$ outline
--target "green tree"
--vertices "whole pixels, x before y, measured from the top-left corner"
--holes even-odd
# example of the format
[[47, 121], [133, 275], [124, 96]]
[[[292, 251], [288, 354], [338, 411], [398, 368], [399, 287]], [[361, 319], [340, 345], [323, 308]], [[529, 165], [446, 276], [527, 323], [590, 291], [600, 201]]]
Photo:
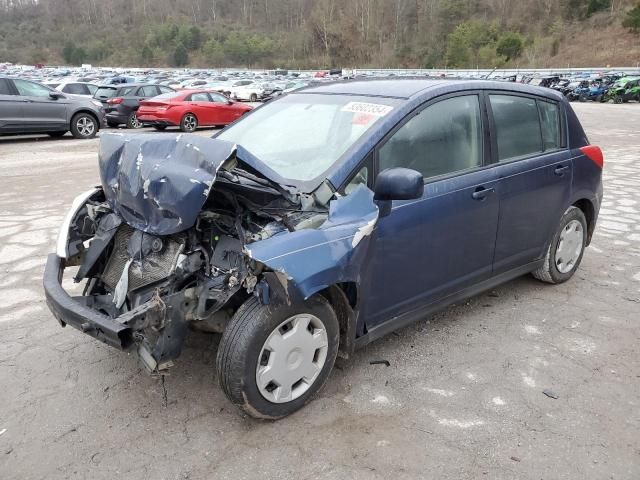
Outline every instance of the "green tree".
[[504, 32], [499, 38], [497, 42], [496, 51], [499, 55], [503, 56], [507, 62], [520, 56], [522, 52], [524, 41], [522, 36], [516, 32]]
[[640, 4], [639, 4], [629, 11], [623, 21], [622, 25], [627, 28], [629, 28], [632, 32], [636, 33], [640, 32]]
[[202, 52], [208, 64], [214, 66], [218, 66], [223, 63], [225, 55], [223, 45], [218, 41], [214, 39], [210, 39], [204, 44], [202, 48]]
[[189, 62], [189, 58], [188, 53], [185, 47], [182, 43], [178, 43], [175, 49], [172, 53], [170, 59], [171, 66], [180, 67], [187, 65]]
[[64, 46], [62, 52], [62, 56], [66, 64], [72, 64], [74, 59], [75, 46], [70, 42], [67, 42]]

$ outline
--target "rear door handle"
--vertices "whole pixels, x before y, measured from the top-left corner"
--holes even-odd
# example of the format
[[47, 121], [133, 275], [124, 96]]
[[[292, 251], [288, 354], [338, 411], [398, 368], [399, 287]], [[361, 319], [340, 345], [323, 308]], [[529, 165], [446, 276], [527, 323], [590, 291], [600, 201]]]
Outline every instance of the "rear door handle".
[[472, 194], [472, 198], [476, 200], [482, 200], [495, 191], [496, 190], [492, 187], [488, 188], [482, 187], [478, 187]]
[[555, 174], [559, 176], [562, 176], [568, 169], [569, 171], [569, 166], [567, 165], [560, 165], [562, 166], [557, 166], [554, 171]]

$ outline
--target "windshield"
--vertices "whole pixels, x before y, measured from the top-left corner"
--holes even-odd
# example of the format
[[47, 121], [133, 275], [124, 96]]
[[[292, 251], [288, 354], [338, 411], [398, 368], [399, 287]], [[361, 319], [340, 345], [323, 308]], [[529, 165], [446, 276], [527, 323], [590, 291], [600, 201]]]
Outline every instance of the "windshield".
[[260, 108], [242, 120], [222, 131], [216, 138], [233, 142], [245, 148], [282, 177], [297, 182], [306, 182], [317, 178], [327, 171], [363, 134], [401, 102], [395, 99], [340, 95], [296, 94], [284, 97]]

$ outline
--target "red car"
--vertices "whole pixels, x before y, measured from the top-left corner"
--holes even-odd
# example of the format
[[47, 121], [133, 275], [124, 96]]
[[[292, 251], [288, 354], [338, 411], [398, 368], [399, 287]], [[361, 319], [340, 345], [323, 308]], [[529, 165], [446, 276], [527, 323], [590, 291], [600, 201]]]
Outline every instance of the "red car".
[[166, 93], [141, 102], [137, 114], [138, 120], [145, 124], [150, 124], [158, 130], [163, 130], [168, 126], [179, 126], [183, 132], [194, 132], [198, 126], [216, 126], [229, 124], [254, 107], [232, 101], [223, 95], [216, 92], [205, 90], [185, 90], [177, 92]]

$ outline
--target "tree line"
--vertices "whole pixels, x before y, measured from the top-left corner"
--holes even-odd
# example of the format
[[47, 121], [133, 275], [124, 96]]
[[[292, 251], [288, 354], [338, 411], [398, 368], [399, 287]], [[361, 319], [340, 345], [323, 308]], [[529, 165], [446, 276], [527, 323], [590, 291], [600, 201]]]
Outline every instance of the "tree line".
[[640, 32], [640, 3], [634, 0], [248, 0], [53, 0], [0, 0], [0, 61], [78, 65], [84, 63], [118, 66], [188, 66], [215, 67], [236, 66], [259, 67], [320, 68], [361, 66], [392, 67], [497, 67], [537, 62], [534, 53], [552, 57], [559, 47], [563, 28], [568, 24], [584, 21], [595, 14], [612, 16], [631, 31]]

